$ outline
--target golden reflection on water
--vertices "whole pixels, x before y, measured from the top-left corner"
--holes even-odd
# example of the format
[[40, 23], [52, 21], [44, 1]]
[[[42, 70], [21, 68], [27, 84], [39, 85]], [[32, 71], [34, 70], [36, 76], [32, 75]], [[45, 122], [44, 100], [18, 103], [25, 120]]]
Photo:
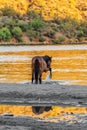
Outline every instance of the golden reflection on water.
[[[52, 80], [71, 80], [75, 82], [70, 82], [70, 84], [78, 84], [87, 85], [87, 50], [50, 50], [52, 51], [48, 50], [44, 51], [45, 50], [41, 51], [29, 51], [11, 52], [0, 52], [0, 56], [4, 56], [6, 58], [2, 58], [2, 60], [0, 62], [0, 82], [20, 82], [27, 81], [31, 80], [31, 59], [33, 56], [40, 55], [48, 55], [53, 57], [52, 64], [53, 71], [53, 75]], [[43, 73], [43, 79], [45, 79], [48, 73]], [[24, 57], [25, 59], [22, 58]], [[17, 61], [16, 59], [17, 57]]]
[[62, 120], [60, 121], [68, 120], [72, 120], [76, 114], [87, 114], [87, 108], [85, 107], [66, 107], [52, 106], [52, 109], [47, 112], [43, 111], [43, 113], [39, 114], [40, 115], [34, 113], [32, 109], [32, 106], [17, 106], [5, 105], [1, 105], [0, 108], [0, 114], [5, 114], [3, 115], [7, 114], [5, 113], [12, 114], [15, 116], [30, 116], [36, 118], [40, 118], [45, 119], [46, 122], [46, 119], [51, 119], [50, 121], [54, 122], [57, 120], [52, 120], [56, 118]]

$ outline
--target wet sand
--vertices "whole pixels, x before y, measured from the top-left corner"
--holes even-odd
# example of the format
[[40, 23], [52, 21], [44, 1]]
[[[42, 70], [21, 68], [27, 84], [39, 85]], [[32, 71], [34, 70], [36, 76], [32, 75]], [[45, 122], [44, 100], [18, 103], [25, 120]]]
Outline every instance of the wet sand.
[[38, 130], [36, 129], [41, 130], [87, 130], [87, 115], [84, 116], [85, 115], [80, 116], [76, 116], [78, 117], [78, 122], [77, 120], [73, 120], [70, 124], [68, 121], [63, 122], [65, 121], [62, 122], [62, 121], [55, 122], [57, 123], [51, 122], [42, 121], [42, 119], [37, 119], [30, 117], [23, 117], [19, 116], [21, 117], [7, 116], [0, 116], [0, 130], [10, 130], [8, 129], [13, 130]]
[[[87, 86], [77, 85], [60, 85], [58, 81], [44, 81], [42, 85], [37, 85], [29, 83], [31, 82], [25, 83], [18, 83], [20, 84], [14, 83], [0, 83], [0, 104], [19, 105], [32, 105], [47, 106], [51, 105], [66, 106], [78, 106], [80, 107], [85, 106], [86, 108], [87, 104]], [[6, 115], [2, 115], [1, 113], [0, 118], [0, 130], [41, 130], [87, 130], [87, 114], [80, 114], [74, 115], [74, 114], [72, 115], [76, 117], [74, 119], [62, 121], [57, 118], [55, 123], [55, 117], [51, 119], [53, 120], [48, 119], [36, 118], [28, 116], [22, 116]], [[68, 116], [67, 114], [66, 116]], [[70, 116], [72, 116], [71, 114]]]
[[0, 104], [4, 104], [21, 105], [31, 105], [44, 106], [44, 105], [48, 106], [52, 105], [65, 106], [87, 106], [87, 86], [73, 85], [58, 85], [60, 84], [56, 81], [50, 81], [48, 82], [43, 82], [43, 84], [39, 85], [37, 85], [29, 83], [22, 84], [10, 83], [1, 83], [0, 86]]

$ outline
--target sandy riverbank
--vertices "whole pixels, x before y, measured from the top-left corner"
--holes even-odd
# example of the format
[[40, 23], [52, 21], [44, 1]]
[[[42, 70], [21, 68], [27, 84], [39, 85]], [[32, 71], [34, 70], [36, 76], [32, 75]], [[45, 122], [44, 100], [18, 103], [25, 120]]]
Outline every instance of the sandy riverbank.
[[13, 130], [38, 130], [36, 129], [41, 130], [54, 130], [52, 129], [57, 130], [86, 130], [87, 128], [87, 116], [85, 115], [79, 115], [75, 118], [77, 119], [72, 120], [72, 122], [67, 121], [63, 121], [51, 122], [40, 119], [29, 117], [25, 117], [21, 116], [17, 117], [11, 116], [0, 116], [0, 130], [10, 130], [8, 129]]
[[63, 106], [61, 105], [67, 106], [65, 105], [72, 106], [86, 106], [87, 104], [87, 86], [73, 85], [58, 85], [60, 84], [56, 81], [52, 81], [48, 82], [45, 82], [41, 85], [37, 85], [29, 83], [20, 84], [12, 83], [1, 83], [0, 86], [0, 104], [11, 104], [18, 105], [16, 104], [23, 105], [42, 105], [40, 106], [48, 105], [46, 106], [53, 105], [58, 105]]

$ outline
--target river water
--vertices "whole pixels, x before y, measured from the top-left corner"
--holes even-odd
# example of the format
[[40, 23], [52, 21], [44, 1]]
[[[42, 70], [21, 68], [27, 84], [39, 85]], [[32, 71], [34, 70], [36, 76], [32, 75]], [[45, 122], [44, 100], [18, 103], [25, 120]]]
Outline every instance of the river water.
[[[0, 114], [4, 116], [4, 117], [7, 116], [7, 117], [18, 116], [22, 118], [25, 117], [26, 120], [26, 117], [32, 117], [32, 119], [37, 119], [38, 121], [49, 122], [57, 123], [62, 122], [62, 123], [65, 122], [69, 124], [73, 124], [73, 125], [77, 123], [86, 123], [87, 121], [87, 108], [83, 107], [79, 108], [80, 107], [63, 107], [53, 106], [52, 105], [51, 110], [49, 110], [45, 111], [45, 110], [40, 113], [41, 114], [34, 113], [32, 109], [33, 109], [32, 106], [15, 106], [4, 105], [0, 106]], [[43, 107], [42, 108], [43, 110]]]
[[[51, 83], [55, 81], [62, 85], [69, 84], [87, 85], [87, 45], [69, 45], [63, 46], [65, 45], [54, 46], [50, 46], [46, 45], [48, 46], [0, 46], [0, 83], [25, 83], [30, 82], [31, 78], [31, 60], [33, 56], [40, 55], [40, 56], [47, 55], [52, 56], [52, 72], [53, 76], [51, 82]], [[87, 108], [85, 107], [64, 107], [52, 106], [52, 110], [51, 110], [47, 112], [43, 111], [40, 115], [36, 114], [32, 111], [32, 106], [20, 106], [0, 105], [0, 114], [8, 114], [6, 115], [12, 114], [18, 116], [29, 116], [34, 118], [38, 118], [40, 121], [40, 117], [44, 122], [52, 122], [65, 121], [71, 123], [69, 124], [74, 124], [77, 122], [84, 122], [83, 116], [87, 115]], [[47, 73], [43, 73], [43, 79], [46, 83], [49, 79], [49, 72]], [[78, 114], [80, 116], [81, 114], [81, 117], [78, 118]]]
[[[72, 84], [87, 85], [87, 45], [61, 45], [57, 46], [51, 45], [52, 46], [47, 45], [43, 46], [0, 46], [0, 83], [8, 83], [6, 82], [13, 83], [25, 83], [30, 82], [31, 78], [31, 60], [33, 56], [40, 55], [40, 56], [47, 55], [52, 56], [52, 70], [53, 76], [51, 81], [56, 81], [60, 83], [58, 84]], [[48, 79], [49, 72], [47, 73], [43, 73], [43, 80], [47, 81]]]

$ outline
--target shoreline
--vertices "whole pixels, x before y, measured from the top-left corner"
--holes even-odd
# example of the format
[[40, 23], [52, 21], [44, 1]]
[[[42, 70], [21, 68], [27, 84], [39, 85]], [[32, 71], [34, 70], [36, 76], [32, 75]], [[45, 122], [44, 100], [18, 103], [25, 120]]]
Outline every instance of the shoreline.
[[79, 50], [77, 51], [82, 50], [87, 50], [87, 45], [86, 44], [84, 45], [41, 45], [43, 46], [37, 45], [32, 45], [34, 46], [30, 45], [28, 45], [20, 46], [22, 45], [18, 46], [12, 46], [14, 45], [10, 46], [0, 46], [0, 53], [3, 52], [10, 52], [8, 51], [12, 52], [17, 51], [15, 52], [26, 51], [43, 51], [48, 50], [46, 51], [53, 50], [66, 50], [64, 51], [68, 50], [66, 51], [71, 50]]
[[57, 44], [46, 42], [36, 42], [24, 43], [20, 43], [19, 41], [19, 43], [5, 42], [0, 42], [0, 46], [21, 46], [24, 45], [22, 46], [30, 45], [28, 46], [32, 45], [30, 46], [36, 46], [41, 45], [42, 46], [47, 45], [51, 46], [52, 45], [87, 45], [87, 42], [83, 41], [85, 42], [80, 42], [66, 43], [61, 43]]

